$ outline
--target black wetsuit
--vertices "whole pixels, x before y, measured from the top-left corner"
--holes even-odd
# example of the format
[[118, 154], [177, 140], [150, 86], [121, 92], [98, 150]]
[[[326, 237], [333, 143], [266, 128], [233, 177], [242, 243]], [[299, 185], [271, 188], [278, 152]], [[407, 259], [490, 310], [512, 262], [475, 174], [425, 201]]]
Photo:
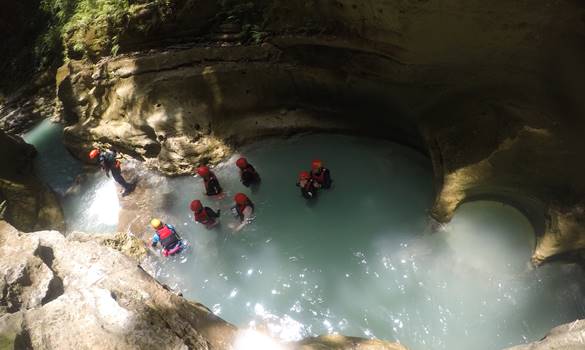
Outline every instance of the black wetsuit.
[[121, 173], [121, 169], [119, 163], [116, 159], [117, 154], [116, 151], [109, 150], [101, 152], [99, 158], [99, 162], [102, 168], [107, 174], [111, 173], [114, 180], [123, 187], [126, 192], [132, 191], [132, 185], [127, 182], [123, 177]]
[[216, 176], [212, 173], [211, 172], [207, 179], [204, 178], [204, 183], [206, 191], [206, 195], [211, 196], [220, 194], [222, 191], [222, 189]]
[[259, 175], [256, 171], [254, 167], [252, 165], [248, 164], [243, 170], [242, 168], [240, 174], [242, 184], [247, 187], [254, 184], [258, 184], [261, 180]]

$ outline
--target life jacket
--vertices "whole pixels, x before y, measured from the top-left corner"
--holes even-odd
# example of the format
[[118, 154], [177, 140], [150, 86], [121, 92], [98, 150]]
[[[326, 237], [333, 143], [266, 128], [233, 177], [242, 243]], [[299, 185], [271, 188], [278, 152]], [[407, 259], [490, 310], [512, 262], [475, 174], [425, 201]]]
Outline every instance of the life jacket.
[[194, 213], [195, 221], [196, 221], [202, 224], [207, 225], [212, 224], [215, 220], [209, 216], [207, 211], [206, 208], [201, 208], [203, 209], [198, 212], [196, 212]]
[[172, 248], [179, 242], [179, 238], [176, 233], [175, 231], [170, 228], [166, 224], [161, 228], [156, 231], [159, 237], [160, 241], [160, 242], [164, 249], [168, 249]]
[[116, 158], [117, 154], [116, 151], [112, 151], [108, 150], [109, 151], [102, 152], [99, 157], [99, 161], [104, 169], [109, 169], [115, 168], [119, 169], [120, 167], [120, 163]]
[[248, 164], [245, 168], [241, 170], [241, 176], [243, 180], [245, 176], [249, 178], [250, 179], [256, 180], [260, 177], [259, 176], [255, 169], [252, 165]]
[[326, 179], [326, 170], [325, 168], [321, 168], [319, 173], [315, 172], [316, 171], [311, 171], [311, 176], [313, 180], [320, 184], [324, 184], [324, 183]]
[[301, 188], [303, 196], [308, 199], [310, 199], [315, 198], [317, 193], [317, 189], [314, 184], [314, 180], [312, 179], [308, 179], [302, 188]]
[[245, 208], [249, 206], [253, 209], [254, 209], [254, 205], [249, 199], [246, 204], [242, 205], [236, 204], [235, 208], [240, 221], [243, 221], [244, 219], [244, 212]]

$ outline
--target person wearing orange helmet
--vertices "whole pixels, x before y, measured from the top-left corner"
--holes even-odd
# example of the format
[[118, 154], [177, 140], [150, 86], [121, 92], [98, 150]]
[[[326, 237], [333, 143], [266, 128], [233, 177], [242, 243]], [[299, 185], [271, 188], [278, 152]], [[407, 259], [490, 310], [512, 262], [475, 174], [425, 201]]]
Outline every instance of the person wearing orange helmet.
[[313, 199], [317, 197], [317, 189], [320, 185], [312, 178], [310, 173], [306, 171], [300, 172], [298, 181], [296, 185], [300, 187], [302, 196], [307, 199]]
[[236, 232], [240, 231], [242, 228], [253, 220], [254, 209], [254, 205], [252, 201], [243, 193], [237, 193], [234, 197], [235, 206], [232, 208], [234, 215], [238, 217], [241, 223], [233, 229]]
[[237, 167], [240, 169], [240, 178], [241, 182], [244, 186], [248, 187], [252, 185], [259, 184], [261, 180], [260, 176], [252, 165], [248, 163], [247, 159], [241, 156], [236, 162]]
[[128, 183], [124, 178], [121, 173], [121, 169], [120, 162], [117, 158], [117, 152], [114, 150], [101, 150], [96, 148], [89, 152], [89, 158], [92, 160], [98, 160], [98, 161], [108, 178], [111, 172], [112, 178], [119, 184], [123, 187], [122, 197], [131, 193], [135, 188], [135, 183]]
[[194, 218], [196, 222], [202, 224], [208, 229], [212, 228], [219, 224], [220, 211], [218, 208], [217, 212], [213, 211], [211, 208], [204, 206], [200, 200], [193, 200], [190, 205], [191, 210], [194, 212]]
[[326, 189], [330, 189], [332, 182], [329, 169], [325, 168], [321, 160], [313, 160], [311, 164], [311, 177], [315, 182], [319, 184], [321, 188]]
[[222, 189], [216, 176], [207, 166], [201, 166], [197, 168], [196, 173], [203, 178], [205, 187], [206, 195], [210, 196], [214, 196], [222, 193]]

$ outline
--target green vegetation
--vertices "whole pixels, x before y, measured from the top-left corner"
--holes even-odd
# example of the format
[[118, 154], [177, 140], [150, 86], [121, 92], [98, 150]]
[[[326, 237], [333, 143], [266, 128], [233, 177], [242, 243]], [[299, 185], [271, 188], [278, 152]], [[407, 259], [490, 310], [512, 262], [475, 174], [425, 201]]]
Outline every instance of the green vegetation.
[[[142, 8], [145, 4], [136, 3], [131, 5], [129, 0], [42, 0], [41, 7], [47, 13], [52, 20], [48, 30], [41, 39], [39, 48], [51, 48], [60, 47], [64, 48], [65, 56], [79, 58], [86, 56], [97, 56], [111, 53], [116, 54], [119, 48], [119, 36], [127, 26], [128, 19], [134, 10]], [[150, 3], [156, 6], [166, 5], [169, 0], [157, 0]]]
[[241, 25], [243, 37], [252, 42], [261, 43], [267, 35], [262, 29], [263, 7], [249, 0], [212, 0], [208, 1], [190, 0], [29, 0], [12, 2], [2, 8], [4, 12], [0, 14], [0, 35], [4, 40], [0, 40], [0, 51], [6, 54], [0, 62], [0, 95], [9, 94], [28, 82], [41, 72], [55, 69], [68, 59], [80, 59], [85, 58], [96, 60], [104, 56], [117, 54], [124, 49], [139, 48], [154, 34], [174, 40], [181, 40], [181, 36], [192, 39], [194, 30], [207, 30], [213, 32], [213, 28], [223, 23], [229, 22]]

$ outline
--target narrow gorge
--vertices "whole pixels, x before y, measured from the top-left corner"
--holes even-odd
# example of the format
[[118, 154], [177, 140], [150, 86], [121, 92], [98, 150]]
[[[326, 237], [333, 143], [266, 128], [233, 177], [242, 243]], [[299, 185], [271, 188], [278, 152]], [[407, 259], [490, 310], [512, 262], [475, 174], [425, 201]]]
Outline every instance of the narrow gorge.
[[[585, 5], [572, 0], [545, 0], [489, 3], [457, 0], [326, 0], [263, 0], [251, 2], [223, 0], [45, 0], [0, 5], [0, 34], [6, 39], [0, 46], [0, 151], [4, 165], [0, 170], [0, 283], [0, 347], [10, 349], [413, 349], [585, 349], [584, 259], [585, 231]], [[298, 173], [320, 157], [332, 172], [334, 187], [308, 206], [295, 186]], [[124, 177], [138, 180], [135, 192], [125, 197], [86, 155], [96, 146], [119, 151]], [[146, 244], [153, 232], [148, 223], [155, 216], [174, 225], [189, 246], [181, 255], [165, 259]], [[256, 204], [256, 219], [238, 234], [232, 233], [230, 211], [233, 194], [244, 191]], [[212, 232], [195, 223], [188, 205], [194, 198], [222, 211], [221, 226]], [[227, 197], [215, 200], [204, 198], [201, 181], [193, 169], [208, 164], [219, 177]], [[234, 159], [245, 155], [263, 176], [260, 188], [254, 192], [240, 185]]]

